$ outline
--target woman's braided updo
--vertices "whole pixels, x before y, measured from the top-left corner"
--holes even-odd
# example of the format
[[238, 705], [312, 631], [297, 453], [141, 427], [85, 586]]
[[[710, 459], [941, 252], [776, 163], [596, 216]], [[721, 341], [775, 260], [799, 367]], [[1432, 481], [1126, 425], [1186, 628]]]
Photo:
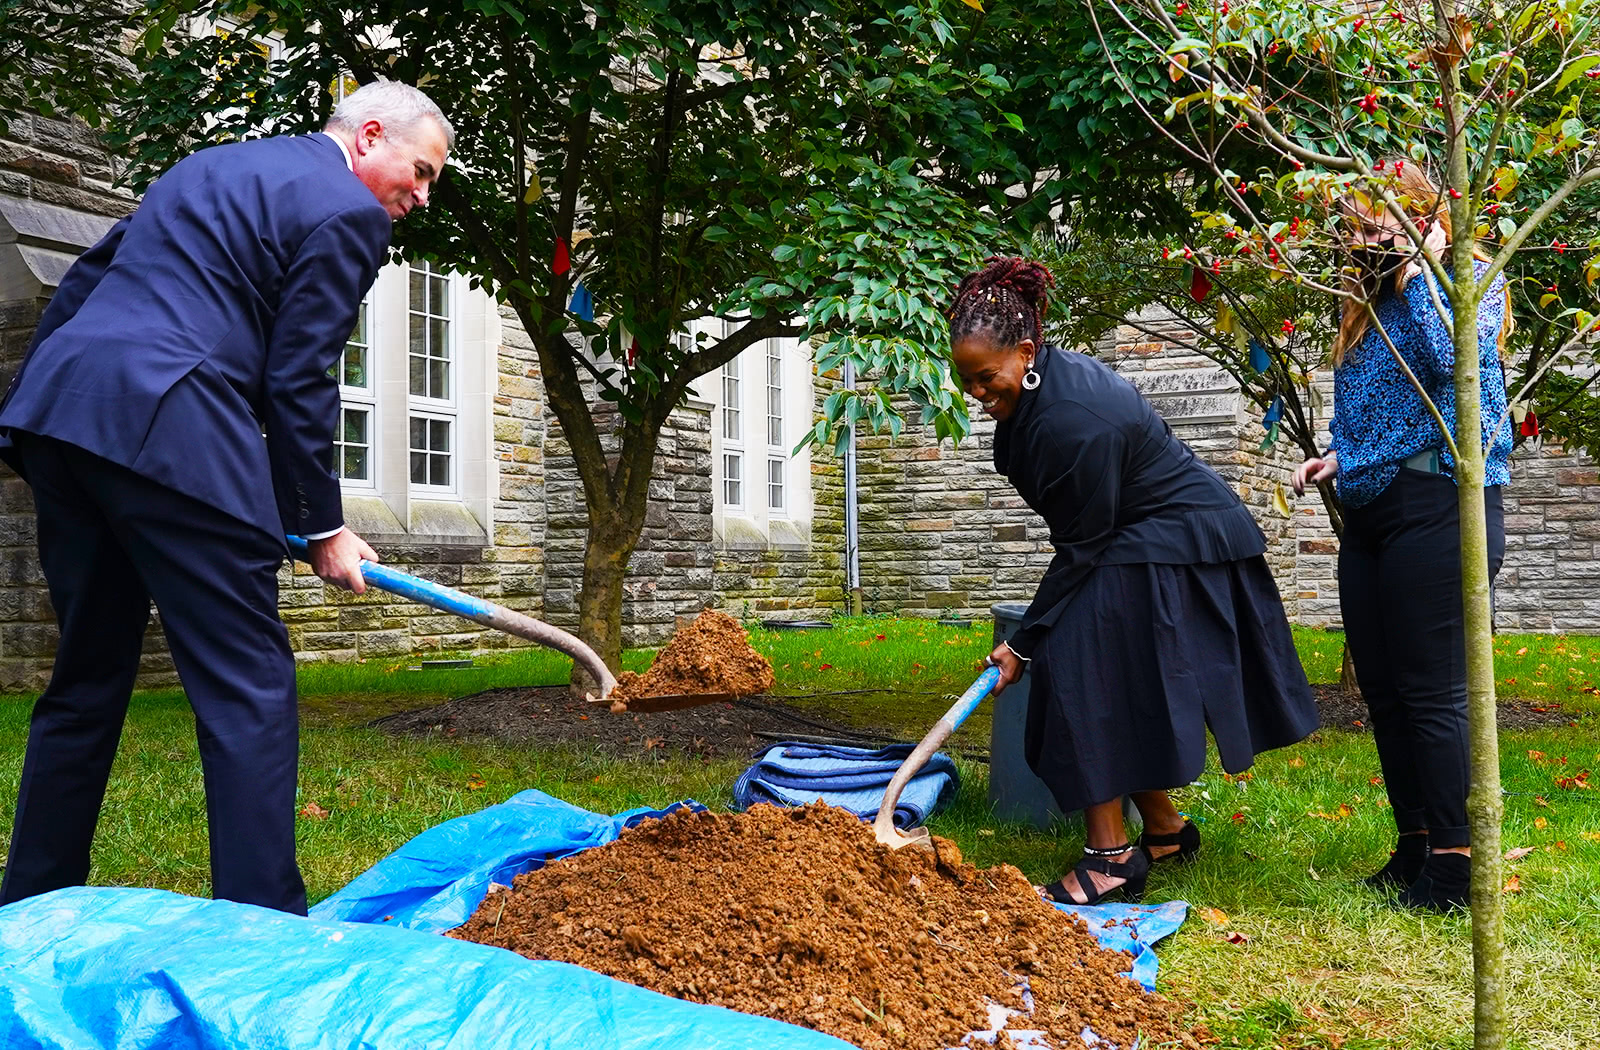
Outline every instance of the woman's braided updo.
[[989, 257], [983, 269], [963, 278], [948, 313], [951, 344], [980, 333], [997, 347], [1010, 348], [1030, 338], [1037, 347], [1043, 345], [1042, 325], [1048, 306], [1048, 294], [1055, 281], [1049, 270], [1041, 263], [1016, 257]]

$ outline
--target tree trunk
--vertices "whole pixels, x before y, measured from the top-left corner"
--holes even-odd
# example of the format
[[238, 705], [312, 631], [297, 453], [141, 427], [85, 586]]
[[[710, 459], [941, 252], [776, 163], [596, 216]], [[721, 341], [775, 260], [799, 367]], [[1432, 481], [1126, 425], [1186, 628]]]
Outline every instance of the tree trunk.
[[1339, 683], [1339, 687], [1342, 692], [1357, 696], [1361, 695], [1350, 647], [1346, 641], [1343, 648]]
[[[1472, 845], [1471, 902], [1475, 987], [1475, 1050], [1500, 1050], [1505, 1044], [1506, 986], [1501, 848], [1503, 805], [1498, 748], [1485, 498], [1476, 316], [1478, 296], [1464, 293], [1472, 278], [1458, 283], [1455, 382], [1459, 457], [1456, 465], [1460, 523], [1469, 720], [1471, 787], [1467, 802]], [[1471, 274], [1471, 257], [1465, 259], [1465, 272]]]
[[[1471, 238], [1459, 237], [1450, 248], [1455, 290], [1451, 297], [1456, 415], [1456, 458], [1469, 723], [1471, 784], [1467, 804], [1472, 850], [1470, 894], [1474, 967], [1474, 1050], [1501, 1050], [1505, 1046], [1507, 997], [1501, 840], [1503, 805], [1498, 746], [1487, 528], [1485, 514], [1485, 457], [1481, 413], [1481, 384], [1477, 314], [1483, 293], [1475, 278]], [[1469, 187], [1465, 136], [1457, 131], [1450, 156], [1448, 185], [1461, 188], [1463, 197]], [[1471, 228], [1465, 200], [1458, 199], [1451, 215], [1456, 229]]]
[[[640, 525], [629, 532], [621, 522], [591, 520], [584, 558], [584, 569], [579, 601], [577, 634], [591, 645], [606, 665], [615, 673], [619, 672], [622, 647], [622, 615], [626, 570], [642, 529], [642, 514]], [[597, 683], [575, 663], [569, 685], [575, 694], [595, 691]]]
[[[620, 671], [624, 585], [629, 563], [643, 532], [648, 504], [648, 486], [660, 440], [661, 425], [651, 413], [641, 425], [619, 424], [614, 454], [605, 455], [606, 441], [570, 443], [583, 483], [588, 522], [577, 634], [597, 652], [614, 674]], [[575, 663], [569, 683], [575, 695], [595, 690], [596, 682]], [[654, 405], [646, 412], [666, 415], [668, 410]]]

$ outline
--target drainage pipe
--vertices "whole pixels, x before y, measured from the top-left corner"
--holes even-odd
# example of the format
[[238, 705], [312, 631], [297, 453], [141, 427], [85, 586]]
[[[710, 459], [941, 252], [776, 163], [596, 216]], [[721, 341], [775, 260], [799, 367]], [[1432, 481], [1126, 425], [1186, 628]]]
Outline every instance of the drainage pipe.
[[[849, 426], [844, 463], [844, 507], [845, 529], [846, 585], [851, 614], [862, 615], [863, 606], [859, 559], [858, 499], [856, 465], [856, 433], [853, 421]], [[843, 385], [846, 390], [855, 390], [855, 374], [852, 362], [847, 359], [843, 364]]]

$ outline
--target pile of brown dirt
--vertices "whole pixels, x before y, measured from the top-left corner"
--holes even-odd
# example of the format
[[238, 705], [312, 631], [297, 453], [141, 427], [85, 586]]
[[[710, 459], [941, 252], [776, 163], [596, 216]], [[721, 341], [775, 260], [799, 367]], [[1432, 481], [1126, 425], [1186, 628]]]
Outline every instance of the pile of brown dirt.
[[775, 679], [771, 663], [749, 644], [747, 633], [732, 616], [707, 608], [689, 625], [676, 632], [643, 675], [625, 671], [620, 674], [610, 699], [625, 703], [630, 699], [679, 694], [722, 693], [743, 697], [765, 692], [773, 686]]
[[[957, 1046], [968, 1032], [1038, 1030], [1050, 1047], [1082, 1050], [1084, 1026], [1120, 1047], [1177, 1040], [1187, 1047], [1199, 1044], [1178, 1022], [1179, 1006], [1122, 977], [1130, 957], [1101, 949], [1081, 923], [1046, 904], [1017, 868], [1006, 865], [981, 871], [962, 861], [953, 844], [937, 838], [938, 854], [911, 846], [894, 852], [876, 844], [870, 827], [844, 811], [819, 804], [796, 810], [760, 805], [743, 814], [676, 813], [626, 832], [618, 840], [518, 877], [511, 888], [493, 892], [454, 937], [503, 947], [533, 958], [565, 961], [677, 997], [771, 1017], [829, 1033], [868, 1050], [930, 1050]], [[991, 1004], [1022, 1012], [1005, 1023], [994, 1020]]]

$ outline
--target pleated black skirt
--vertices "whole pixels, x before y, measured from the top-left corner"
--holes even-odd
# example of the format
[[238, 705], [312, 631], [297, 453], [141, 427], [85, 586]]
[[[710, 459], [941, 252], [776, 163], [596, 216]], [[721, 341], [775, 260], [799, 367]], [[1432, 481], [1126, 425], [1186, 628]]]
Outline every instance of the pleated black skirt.
[[1061, 809], [1071, 812], [1136, 791], [1167, 789], [1192, 783], [1204, 768], [1208, 726], [1227, 772], [1247, 770], [1259, 753], [1298, 742], [1318, 727], [1318, 716], [1272, 574], [1262, 556], [1237, 561], [1189, 565], [1147, 564], [1108, 565], [1097, 567], [1034, 652], [1025, 745], [1028, 764], [1052, 790]]

